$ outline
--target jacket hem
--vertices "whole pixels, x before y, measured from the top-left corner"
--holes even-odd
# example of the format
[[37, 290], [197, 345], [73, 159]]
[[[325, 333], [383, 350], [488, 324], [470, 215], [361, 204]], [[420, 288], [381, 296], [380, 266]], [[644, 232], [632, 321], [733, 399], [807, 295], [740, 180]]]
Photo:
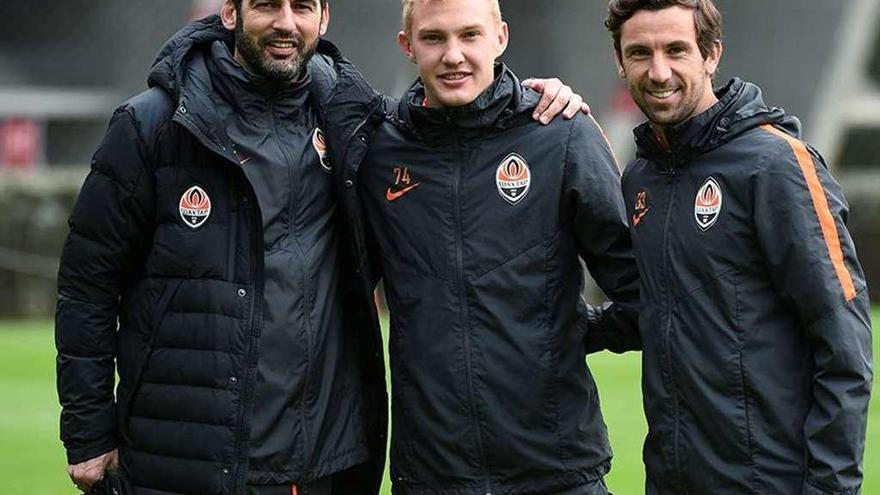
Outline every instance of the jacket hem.
[[[492, 495], [538, 495], [571, 489], [603, 479], [610, 469], [610, 460], [599, 465], [575, 470], [563, 471], [528, 479], [519, 479], [503, 481], [492, 480]], [[465, 482], [452, 482], [442, 485], [430, 485], [409, 481], [404, 482], [394, 482], [392, 489], [392, 495], [486, 495], [486, 488], [483, 481]]]
[[276, 485], [311, 482], [318, 480], [361, 464], [369, 460], [369, 453], [365, 444], [358, 444], [353, 448], [323, 460], [313, 470], [300, 473], [292, 471], [279, 472], [259, 471], [251, 470], [247, 480], [247, 485]]

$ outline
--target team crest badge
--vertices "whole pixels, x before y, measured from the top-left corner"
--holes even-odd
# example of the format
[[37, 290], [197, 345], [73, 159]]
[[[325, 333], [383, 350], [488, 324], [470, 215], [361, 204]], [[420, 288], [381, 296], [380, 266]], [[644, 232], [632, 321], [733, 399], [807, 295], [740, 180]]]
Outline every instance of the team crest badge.
[[325, 172], [330, 173], [331, 169], [330, 160], [328, 155], [325, 135], [320, 128], [316, 128], [313, 134], [312, 143], [315, 150], [319, 157], [321, 167]]
[[723, 195], [720, 187], [714, 178], [709, 177], [706, 181], [700, 188], [697, 193], [695, 202], [694, 213], [697, 224], [701, 230], [705, 232], [714, 225], [719, 218], [723, 202]]
[[512, 205], [515, 205], [525, 198], [530, 188], [531, 176], [530, 168], [524, 158], [514, 152], [503, 160], [497, 169], [496, 174], [496, 184], [498, 192], [502, 198]]
[[184, 193], [181, 198], [179, 204], [179, 209], [180, 215], [186, 225], [194, 229], [198, 228], [206, 222], [210, 215], [211, 211], [211, 201], [207, 193], [200, 186], [193, 186]]

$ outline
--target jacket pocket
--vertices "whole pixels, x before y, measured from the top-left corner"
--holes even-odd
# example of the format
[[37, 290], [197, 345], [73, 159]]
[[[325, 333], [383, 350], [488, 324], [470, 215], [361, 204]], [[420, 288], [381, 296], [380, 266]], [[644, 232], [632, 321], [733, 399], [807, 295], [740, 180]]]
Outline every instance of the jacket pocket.
[[[748, 402], [745, 371], [743, 365], [743, 346], [746, 336], [739, 319], [739, 283], [736, 271], [719, 274], [714, 281], [692, 290], [674, 305], [670, 341], [676, 393], [681, 399], [678, 416], [685, 426], [687, 443], [682, 445], [683, 471], [691, 473], [710, 473], [707, 477], [719, 486], [738, 486], [739, 480], [750, 479], [751, 455]], [[732, 467], [723, 470], [717, 469], [721, 458]]]
[[177, 280], [166, 285], [159, 298], [154, 309], [151, 313], [150, 336], [144, 347], [143, 351], [136, 356], [136, 361], [132, 367], [130, 392], [124, 397], [120, 397], [120, 404], [119, 408], [122, 426], [122, 436], [128, 443], [128, 426], [132, 405], [141, 387], [141, 381], [153, 352], [156, 338], [170, 303], [183, 281]]

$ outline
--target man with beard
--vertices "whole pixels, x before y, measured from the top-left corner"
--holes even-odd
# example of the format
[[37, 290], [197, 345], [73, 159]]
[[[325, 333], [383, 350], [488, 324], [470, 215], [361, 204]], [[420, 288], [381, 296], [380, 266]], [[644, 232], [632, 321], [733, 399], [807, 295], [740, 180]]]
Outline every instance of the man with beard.
[[[59, 397], [62, 403], [61, 432], [68, 455], [70, 477], [86, 491], [108, 471], [120, 468], [135, 494], [368, 494], [377, 494], [383, 468], [387, 409], [381, 340], [369, 291], [359, 288], [355, 256], [338, 237], [331, 163], [321, 126], [323, 95], [366, 100], [371, 104], [348, 114], [358, 120], [367, 109], [379, 109], [384, 99], [369, 90], [347, 85], [356, 72], [329, 42], [318, 41], [330, 22], [327, 2], [318, 0], [227, 0], [218, 16], [191, 24], [164, 47], [149, 77], [150, 89], [125, 103], [115, 113], [74, 210], [60, 268], [56, 330]], [[114, 370], [119, 372], [119, 386], [113, 399]]]
[[798, 120], [764, 104], [759, 87], [736, 78], [714, 92], [712, 82], [722, 54], [721, 15], [711, 0], [612, 0], [606, 25], [612, 34], [618, 70], [648, 121], [635, 130], [639, 153], [623, 175], [623, 189], [641, 279], [644, 405], [649, 428], [644, 450], [648, 494], [792, 494], [815, 495], [860, 493], [865, 434], [872, 375], [872, 350], [868, 292], [853, 242], [846, 228], [847, 203], [819, 153], [801, 140]]

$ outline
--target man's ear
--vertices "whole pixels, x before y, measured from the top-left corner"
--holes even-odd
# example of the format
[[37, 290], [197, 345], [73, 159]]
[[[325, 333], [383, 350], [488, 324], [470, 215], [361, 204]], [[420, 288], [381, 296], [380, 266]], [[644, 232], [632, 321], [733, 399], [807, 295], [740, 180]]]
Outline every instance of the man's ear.
[[723, 51], [723, 45], [720, 40], [716, 40], [714, 43], [711, 51], [704, 61], [705, 67], [707, 72], [710, 76], [714, 76], [717, 71]]
[[220, 16], [223, 26], [228, 30], [233, 31], [235, 30], [238, 13], [232, 0], [225, 0], [220, 11]]
[[613, 52], [613, 56], [616, 68], [617, 68], [618, 76], [623, 79], [627, 78], [626, 77], [625, 69], [622, 67], [620, 52], [615, 49]]
[[405, 31], [400, 31], [397, 36], [397, 42], [399, 47], [402, 52], [412, 63], [416, 63], [416, 58], [412, 46], [412, 44], [409, 37]]
[[498, 40], [499, 44], [496, 59], [501, 57], [507, 49], [509, 41], [509, 27], [507, 22], [502, 21], [500, 27], [499, 32], [499, 36]]
[[322, 11], [322, 15], [320, 31], [320, 35], [323, 36], [326, 34], [329, 25], [330, 19], [330, 7], [329, 2], [323, 6]]

